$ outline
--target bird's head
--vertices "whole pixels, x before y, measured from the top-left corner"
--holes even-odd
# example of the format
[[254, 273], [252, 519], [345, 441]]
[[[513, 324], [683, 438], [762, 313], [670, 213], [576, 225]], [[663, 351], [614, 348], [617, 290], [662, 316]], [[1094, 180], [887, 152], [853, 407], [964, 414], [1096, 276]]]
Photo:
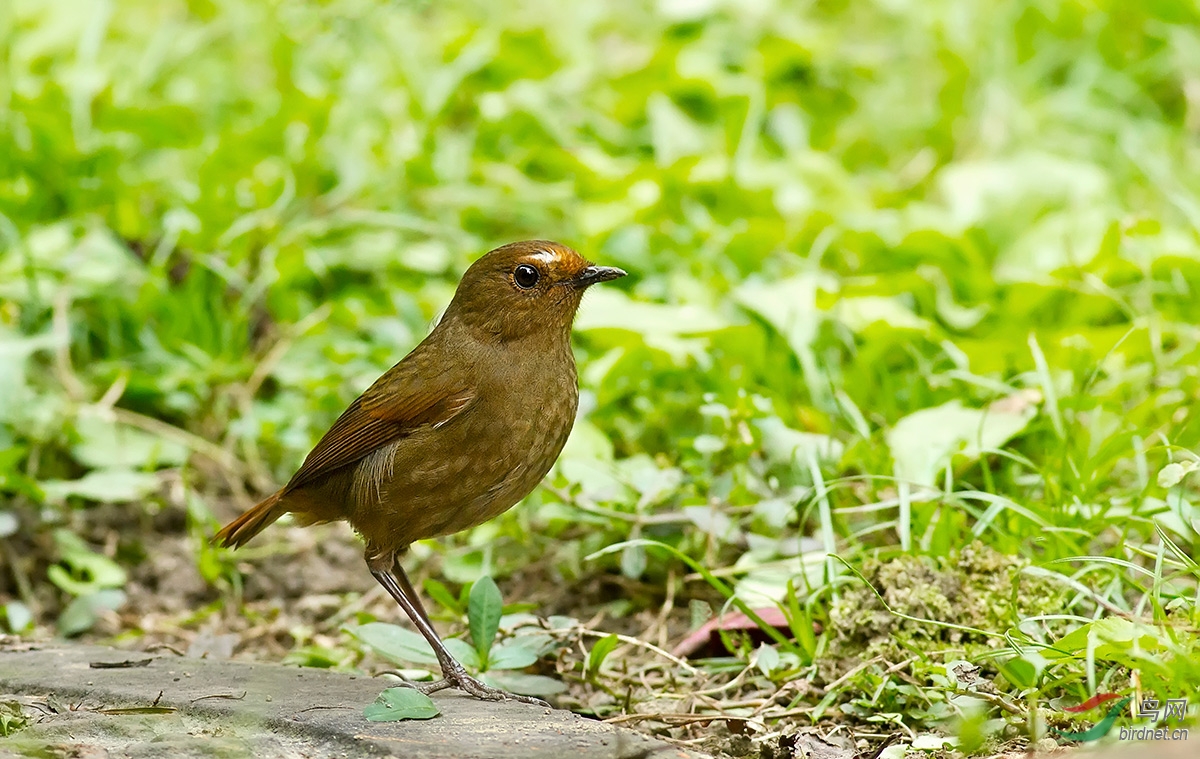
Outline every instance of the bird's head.
[[593, 265], [572, 249], [558, 243], [542, 240], [533, 240], [512, 243], [490, 251], [472, 264], [465, 273], [442, 320], [455, 319], [471, 329], [505, 342], [522, 337], [548, 333], [567, 334], [585, 290], [591, 285], [625, 276], [626, 272], [618, 268]]

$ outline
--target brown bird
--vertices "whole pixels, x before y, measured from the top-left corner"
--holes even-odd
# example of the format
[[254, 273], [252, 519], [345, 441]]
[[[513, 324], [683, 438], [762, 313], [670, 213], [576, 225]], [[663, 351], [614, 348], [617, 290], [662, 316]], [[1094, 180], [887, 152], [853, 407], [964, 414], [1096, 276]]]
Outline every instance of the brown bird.
[[570, 248], [553, 242], [536, 240], [512, 243], [485, 254], [467, 269], [445, 314], [429, 336], [348, 406], [284, 487], [225, 526], [213, 540], [237, 548], [289, 511], [302, 526], [345, 519], [365, 540], [365, 560], [372, 574], [402, 608], [436, 653], [444, 679], [415, 687], [427, 693], [455, 686], [479, 698], [544, 702], [491, 688], [469, 675], [442, 643], [400, 562], [412, 542], [442, 536], [474, 527], [508, 510], [536, 487], [557, 459], [572, 427], [579, 401], [576, 368], [570, 342], [570, 328], [586, 287], [626, 275], [621, 269], [593, 265]]

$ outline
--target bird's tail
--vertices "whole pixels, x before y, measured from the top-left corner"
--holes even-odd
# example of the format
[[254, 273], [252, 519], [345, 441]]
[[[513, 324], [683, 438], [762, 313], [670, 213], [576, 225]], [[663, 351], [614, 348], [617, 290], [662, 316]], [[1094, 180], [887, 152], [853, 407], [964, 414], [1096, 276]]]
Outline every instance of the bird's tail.
[[244, 544], [272, 523], [288, 512], [288, 508], [281, 503], [282, 490], [272, 495], [248, 510], [225, 526], [214, 536], [213, 542], [223, 546], [236, 548]]

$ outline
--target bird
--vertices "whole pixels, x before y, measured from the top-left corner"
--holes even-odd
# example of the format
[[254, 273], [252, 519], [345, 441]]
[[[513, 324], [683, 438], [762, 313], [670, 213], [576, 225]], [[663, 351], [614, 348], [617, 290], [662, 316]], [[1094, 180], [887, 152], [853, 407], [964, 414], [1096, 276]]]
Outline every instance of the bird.
[[443, 677], [434, 683], [406, 683], [427, 694], [453, 687], [484, 700], [511, 699], [545, 706], [541, 700], [496, 689], [471, 676], [443, 644], [400, 561], [414, 542], [461, 532], [502, 514], [524, 498], [543, 480], [563, 449], [577, 414], [579, 392], [576, 365], [570, 342], [571, 326], [585, 291], [592, 285], [626, 276], [620, 268], [595, 265], [568, 246], [546, 240], [528, 240], [503, 245], [483, 255], [467, 268], [445, 313], [425, 339], [351, 403], [327, 431], [284, 486], [223, 527], [213, 538], [217, 544], [236, 549], [288, 512], [302, 526], [345, 520], [363, 540], [365, 562], [374, 579], [387, 591], [433, 648]]

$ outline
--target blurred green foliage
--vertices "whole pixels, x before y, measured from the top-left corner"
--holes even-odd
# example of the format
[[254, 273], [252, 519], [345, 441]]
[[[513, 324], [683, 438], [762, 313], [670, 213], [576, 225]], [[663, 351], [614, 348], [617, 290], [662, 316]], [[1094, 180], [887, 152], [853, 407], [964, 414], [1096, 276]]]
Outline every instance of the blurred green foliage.
[[[132, 545], [88, 546], [62, 529], [100, 503], [126, 504], [131, 525], [166, 502], [184, 502], [197, 535], [212, 529], [210, 503], [283, 481], [346, 402], [421, 339], [471, 258], [513, 238], [552, 237], [633, 276], [588, 298], [577, 322], [585, 412], [551, 483], [515, 512], [451, 544], [443, 568], [452, 582], [473, 581], [485, 565], [507, 572], [546, 554], [568, 578], [604, 570], [661, 580], [673, 559], [636, 540], [590, 564], [583, 557], [629, 537], [657, 539], [736, 580], [737, 593], [819, 621], [837, 584], [854, 581], [839, 562], [906, 553], [946, 558], [975, 537], [1063, 579], [1071, 628], [1110, 612], [1196, 625], [1195, 475], [1155, 479], [1163, 465], [1197, 458], [1200, 356], [1200, 10], [1185, 0], [856, 1], [692, 0], [594, 3], [11, 0], [0, 9], [0, 544], [41, 534], [57, 571], [25, 580], [112, 604], [116, 573], [145, 553]], [[1090, 691], [1142, 664], [1086, 646], [1031, 663], [1014, 643], [1005, 695], [1016, 701]], [[1194, 691], [1200, 651], [1186, 635], [1155, 650], [1160, 697]], [[1066, 630], [1035, 619], [1008, 633], [1036, 650]], [[900, 687], [873, 705], [934, 723]], [[206, 579], [217, 582], [232, 570], [217, 553], [199, 549]], [[5, 605], [8, 626], [24, 630], [33, 620], [17, 600]], [[828, 636], [800, 658], [838, 656]], [[0, 590], [36, 592], [4, 577]]]

